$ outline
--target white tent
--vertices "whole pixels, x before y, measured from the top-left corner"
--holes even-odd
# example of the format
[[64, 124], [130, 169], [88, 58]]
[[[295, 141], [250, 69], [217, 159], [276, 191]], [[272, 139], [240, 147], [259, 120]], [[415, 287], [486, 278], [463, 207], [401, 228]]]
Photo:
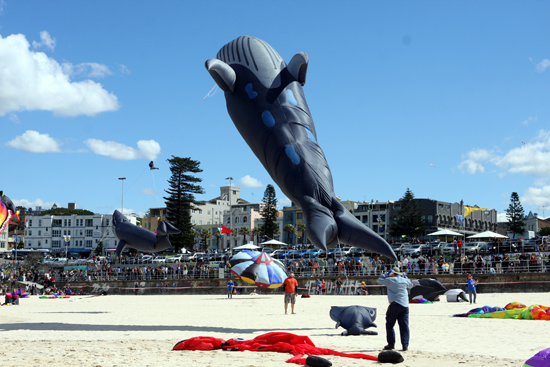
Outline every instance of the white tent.
[[252, 243], [250, 243], [236, 247], [233, 248], [233, 250], [254, 250], [259, 248], [259, 246], [257, 246]]
[[507, 236], [501, 235], [495, 232], [490, 231], [486, 231], [470, 236], [466, 237], [469, 238], [508, 238]]
[[287, 246], [287, 244], [283, 242], [272, 239], [273, 240], [270, 240], [260, 243], [261, 245], [270, 246], [274, 246], [272, 245], [279, 246]]
[[445, 229], [443, 229], [436, 232], [430, 233], [429, 232], [428, 236], [463, 236], [463, 234], [458, 233], [451, 230]]

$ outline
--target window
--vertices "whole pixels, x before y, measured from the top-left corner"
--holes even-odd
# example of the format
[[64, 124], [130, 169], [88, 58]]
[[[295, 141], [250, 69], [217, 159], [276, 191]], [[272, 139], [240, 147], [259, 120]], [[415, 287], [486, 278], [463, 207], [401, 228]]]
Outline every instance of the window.
[[92, 227], [93, 225], [93, 220], [91, 219], [86, 219], [86, 227]]
[[86, 232], [86, 237], [92, 237], [93, 235], [93, 230], [91, 229], [87, 229]]
[[109, 235], [109, 229], [106, 230], [106, 235]]
[[230, 224], [230, 219], [228, 216], [226, 223], [227, 221], [227, 224]]
[[48, 232], [49, 230], [49, 228], [47, 226], [45, 231]]
[[32, 227], [32, 219], [30, 219], [29, 222], [29, 227]]
[[28, 233], [29, 236], [32, 236], [32, 230], [29, 230]]
[[83, 231], [81, 230], [79, 232], [81, 237], [83, 235]]
[[41, 236], [41, 230], [38, 230], [38, 236]]
[[64, 219], [63, 222], [63, 226], [66, 227], [67, 225], [67, 219]]
[[106, 225], [109, 226], [109, 219], [106, 219]]
[[196, 220], [195, 222], [195, 219], [192, 219], [192, 224], [195, 224]]
[[71, 219], [68, 219], [68, 226], [71, 227]]
[[201, 220], [199, 220], [199, 225], [202, 225], [203, 223], [203, 221]]
[[369, 217], [366, 215], [364, 216], [362, 216], [362, 223], [368, 223], [368, 221]]
[[297, 219], [303, 219], [303, 213], [297, 213]]
[[248, 221], [248, 220], [247, 216], [244, 216], [243, 219], [243, 223], [247, 223]]
[[46, 246], [48, 244], [48, 240], [46, 238], [45, 242]]
[[211, 215], [211, 210], [208, 210], [207, 213], [209, 215]]
[[38, 241], [38, 245], [40, 248], [41, 244], [41, 241]]
[[39, 219], [38, 224], [39, 227], [43, 226], [42, 225], [42, 221], [43, 220]]
[[428, 215], [428, 223], [431, 223], [429, 224], [433, 223], [433, 216], [432, 215]]
[[235, 219], [235, 223], [239, 223], [240, 222], [239, 217], [236, 217]]

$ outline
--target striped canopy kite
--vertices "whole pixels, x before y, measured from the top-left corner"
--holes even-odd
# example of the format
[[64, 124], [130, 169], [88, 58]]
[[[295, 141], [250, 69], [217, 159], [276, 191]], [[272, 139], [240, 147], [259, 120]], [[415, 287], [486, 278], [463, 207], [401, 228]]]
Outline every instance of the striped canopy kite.
[[288, 276], [288, 272], [284, 265], [279, 261], [271, 257], [267, 253], [248, 250], [244, 250], [232, 257], [229, 262], [229, 267], [234, 274], [247, 283], [253, 284], [261, 288], [275, 288], [280, 287]]

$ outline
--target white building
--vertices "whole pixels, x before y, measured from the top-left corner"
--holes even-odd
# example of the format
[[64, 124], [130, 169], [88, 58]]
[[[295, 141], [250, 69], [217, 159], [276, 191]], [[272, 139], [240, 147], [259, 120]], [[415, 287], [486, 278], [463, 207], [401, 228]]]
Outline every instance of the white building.
[[[105, 252], [111, 252], [116, 249], [118, 242], [112, 227], [112, 214], [104, 215], [100, 214], [88, 215], [74, 215], [50, 215], [41, 216], [33, 215], [27, 216], [25, 227], [25, 249], [48, 249], [53, 254], [64, 254], [66, 253], [76, 255], [81, 252], [84, 255], [90, 254], [101, 241]], [[136, 217], [125, 216], [131, 223], [136, 224]]]
[[9, 224], [8, 224], [5, 229], [5, 231], [0, 234], [0, 252], [7, 252], [9, 249], [8, 243], [9, 237], [8, 235], [9, 231]]

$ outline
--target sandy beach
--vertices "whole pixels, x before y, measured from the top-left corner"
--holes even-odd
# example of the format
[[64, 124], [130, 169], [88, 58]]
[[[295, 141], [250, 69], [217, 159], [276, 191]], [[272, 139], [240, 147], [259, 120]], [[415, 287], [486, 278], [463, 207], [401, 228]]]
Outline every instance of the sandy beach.
[[[223, 295], [166, 295], [152, 296], [109, 295], [105, 296], [74, 296], [69, 299], [40, 299], [35, 296], [21, 301], [19, 306], [2, 307], [0, 353], [4, 364], [16, 366], [282, 366], [291, 354], [251, 352], [197, 351], [171, 351], [172, 347], [179, 341], [196, 336], [211, 336], [227, 339], [235, 337], [249, 339], [268, 332], [279, 331], [309, 336], [318, 347], [350, 353], [363, 353], [377, 355], [385, 344], [385, 310], [388, 302], [386, 296], [312, 296], [308, 299], [299, 298], [296, 305], [297, 315], [284, 315], [282, 296], [268, 295], [239, 295], [230, 300]], [[456, 318], [452, 314], [467, 312], [471, 307], [469, 303], [448, 303], [443, 300], [433, 304], [412, 304], [410, 309], [411, 342], [408, 351], [403, 353], [405, 361], [401, 366], [520, 366], [538, 351], [550, 347], [550, 321]], [[360, 305], [378, 308], [376, 336], [339, 336], [343, 329], [336, 330], [329, 316], [330, 306]], [[535, 304], [550, 305], [549, 293], [508, 293], [504, 294], [478, 294], [478, 306], [502, 306], [517, 300], [527, 305]], [[366, 366], [379, 364], [371, 361], [328, 356], [334, 366]]]

